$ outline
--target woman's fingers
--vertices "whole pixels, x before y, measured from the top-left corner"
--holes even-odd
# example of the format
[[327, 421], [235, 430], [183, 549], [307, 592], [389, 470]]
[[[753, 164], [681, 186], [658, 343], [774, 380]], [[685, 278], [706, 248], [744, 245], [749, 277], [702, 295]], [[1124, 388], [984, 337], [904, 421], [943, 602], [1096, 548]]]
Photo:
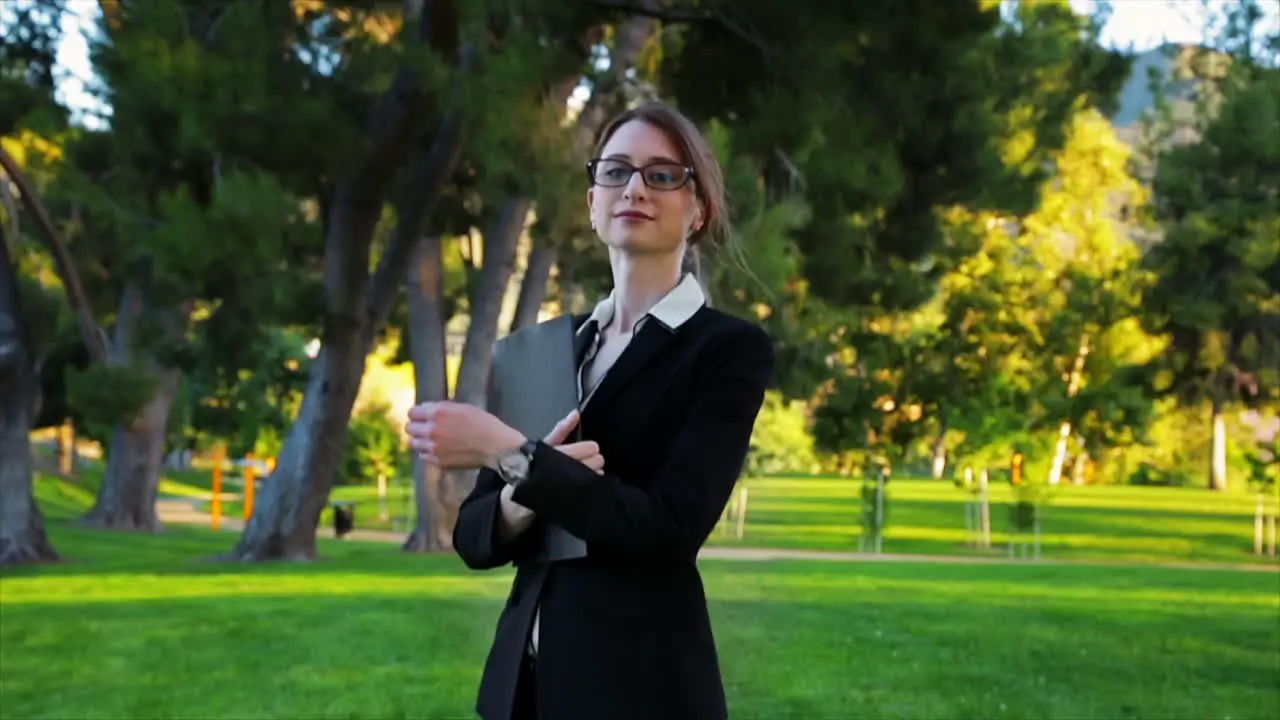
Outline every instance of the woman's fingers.
[[584, 441], [556, 446], [559, 451], [579, 461], [599, 473], [603, 473], [604, 459], [600, 452], [598, 444], [593, 441]]
[[579, 418], [578, 411], [575, 409], [562, 419], [544, 439], [546, 443], [554, 446], [558, 446], [566, 439], [577, 424]]
[[599, 447], [597, 443], [593, 441], [583, 441], [573, 443], [558, 445], [557, 449], [561, 452], [580, 461], [592, 456], [599, 454]]

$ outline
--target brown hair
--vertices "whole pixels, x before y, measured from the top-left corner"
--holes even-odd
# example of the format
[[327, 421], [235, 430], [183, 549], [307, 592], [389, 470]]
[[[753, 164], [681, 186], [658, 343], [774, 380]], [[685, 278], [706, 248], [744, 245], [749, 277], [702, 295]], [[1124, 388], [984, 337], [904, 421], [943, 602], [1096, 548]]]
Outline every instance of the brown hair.
[[716, 240], [727, 239], [730, 229], [723, 176], [718, 162], [707, 141], [694, 123], [674, 107], [657, 102], [649, 102], [625, 111], [611, 120], [602, 131], [595, 152], [597, 157], [619, 127], [633, 120], [641, 121], [662, 131], [676, 147], [681, 160], [693, 168], [693, 182], [695, 194], [702, 206], [702, 225], [688, 238], [691, 247], [706, 237]]

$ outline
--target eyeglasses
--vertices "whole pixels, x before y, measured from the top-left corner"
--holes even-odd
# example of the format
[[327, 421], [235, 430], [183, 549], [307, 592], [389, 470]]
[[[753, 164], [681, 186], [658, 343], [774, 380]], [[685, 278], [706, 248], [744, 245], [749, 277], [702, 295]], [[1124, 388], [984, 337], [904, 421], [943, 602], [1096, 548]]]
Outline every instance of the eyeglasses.
[[657, 162], [638, 168], [623, 160], [598, 158], [589, 161], [586, 166], [589, 178], [592, 183], [604, 187], [623, 187], [629, 183], [634, 173], [639, 172], [645, 185], [651, 189], [663, 191], [674, 190], [684, 187], [694, 175], [693, 169], [689, 166], [668, 162]]

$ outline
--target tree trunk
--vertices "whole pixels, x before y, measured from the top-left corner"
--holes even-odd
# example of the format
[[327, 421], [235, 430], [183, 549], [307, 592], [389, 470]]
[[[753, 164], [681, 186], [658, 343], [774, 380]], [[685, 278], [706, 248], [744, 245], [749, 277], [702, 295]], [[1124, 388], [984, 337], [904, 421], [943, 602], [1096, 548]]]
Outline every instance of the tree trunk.
[[[440, 237], [430, 237], [419, 246], [406, 279], [410, 332], [410, 350], [414, 366], [417, 403], [448, 399], [447, 359], [445, 330], [442, 244]], [[438, 469], [414, 459], [414, 492], [417, 517], [415, 528], [402, 547], [408, 552], [425, 552], [449, 549], [450, 540], [439, 531], [446, 526], [444, 519], [447, 514], [440, 495], [440, 474]]]
[[40, 386], [35, 368], [33, 348], [29, 346], [29, 333], [24, 328], [16, 267], [9, 254], [8, 240], [0, 228], [0, 460], [0, 530], [0, 566], [58, 560], [58, 555], [47, 538], [43, 516], [34, 497], [34, 472], [30, 434], [34, 416], [34, 390]]
[[85, 524], [108, 529], [157, 531], [162, 528], [154, 508], [163, 464], [166, 429], [169, 415], [176, 397], [180, 372], [169, 368], [162, 372], [159, 389], [137, 419], [128, 426], [115, 426], [108, 452], [108, 462], [94, 507], [83, 518]]
[[483, 406], [492, 356], [492, 347], [498, 337], [498, 322], [506, 290], [514, 268], [519, 238], [524, 229], [531, 202], [525, 198], [513, 198], [503, 202], [491, 226], [484, 234], [483, 265], [471, 296], [471, 315], [458, 375], [454, 398], [459, 402]]
[[349, 420], [363, 374], [367, 354], [359, 328], [355, 326], [331, 331], [312, 367], [299, 412], [286, 437], [274, 471], [256, 495], [253, 512], [236, 546], [224, 559], [254, 561], [272, 559], [303, 560], [316, 558], [316, 531], [321, 513], [327, 501], [343, 455]]
[[[94, 505], [83, 518], [84, 524], [109, 529], [157, 531], [160, 525], [154, 506], [163, 464], [168, 417], [178, 393], [180, 374], [179, 370], [161, 367], [148, 356], [148, 364], [159, 380], [156, 393], [138, 415], [125, 425], [115, 427], [107, 453], [108, 462]], [[128, 363], [135, 352], [135, 334], [141, 318], [153, 311], [139, 281], [128, 284], [122, 295], [109, 361], [113, 363]], [[176, 310], [159, 310], [161, 320], [166, 323], [168, 332], [176, 336], [183, 335], [189, 314], [186, 309]]]
[[1217, 491], [1224, 491], [1228, 488], [1226, 449], [1226, 426], [1222, 403], [1215, 397], [1212, 402], [1212, 444], [1209, 475], [1209, 489]]
[[[1070, 421], [1064, 421], [1060, 426], [1055, 452], [1048, 478], [1048, 485], [1057, 485], [1061, 478], [1066, 456], [1067, 444], [1071, 434], [1072, 426]], [[1077, 394], [1082, 379], [1084, 364], [1089, 352], [1089, 336], [1086, 332], [1082, 337], [1068, 382], [1067, 394], [1068, 398], [1074, 398]]]
[[[519, 238], [523, 230], [531, 202], [525, 198], [512, 198], [503, 202], [492, 225], [484, 234], [484, 262], [471, 296], [471, 316], [459, 369], [454, 401], [484, 407], [492, 356], [492, 347], [498, 337], [498, 323], [504, 297], [514, 267]], [[445, 527], [438, 528], [438, 534], [446, 532], [451, 536], [458, 508], [474, 485], [476, 473], [471, 470], [446, 472], [442, 474], [440, 494], [445, 513]]]
[[946, 442], [947, 424], [944, 418], [939, 429], [934, 441], [932, 451], [932, 458], [931, 475], [934, 480], [941, 480], [945, 473], [947, 462]]
[[325, 297], [327, 307], [319, 354], [311, 365], [299, 412], [286, 436], [275, 469], [256, 496], [253, 512], [235, 547], [221, 559], [252, 561], [273, 559], [302, 560], [316, 557], [316, 532], [321, 511], [326, 504], [343, 455], [350, 416], [364, 372], [368, 352], [366, 294], [370, 281], [368, 272], [372, 235], [383, 203], [368, 197], [369, 188], [356, 188], [353, 184], [339, 190], [327, 221], [325, 257]]
[[551, 270], [555, 263], [556, 250], [535, 239], [535, 244], [528, 257], [514, 316], [511, 325], [511, 332], [536, 324], [542, 306], [546, 298]]
[[[43, 516], [34, 498], [32, 454], [30, 442], [31, 419], [29, 394], [5, 391], [0, 397], [0, 455], [6, 459], [0, 465], [0, 566], [32, 563], [58, 560], [59, 556], [48, 540]], [[16, 381], [33, 380], [34, 374], [18, 373], [12, 378]]]
[[105, 361], [107, 354], [106, 339], [95, 321], [76, 267], [66, 243], [54, 224], [39, 195], [10, 155], [0, 147], [0, 166], [19, 189], [19, 193], [29, 213], [35, 218], [45, 237], [47, 246], [54, 259], [57, 271], [76, 319], [78, 328], [92, 360], [96, 362]]
[[1072, 473], [1072, 479], [1073, 485], [1080, 486], [1084, 485], [1089, 462], [1089, 454], [1084, 445], [1083, 441], [1080, 441], [1080, 448], [1074, 459]]

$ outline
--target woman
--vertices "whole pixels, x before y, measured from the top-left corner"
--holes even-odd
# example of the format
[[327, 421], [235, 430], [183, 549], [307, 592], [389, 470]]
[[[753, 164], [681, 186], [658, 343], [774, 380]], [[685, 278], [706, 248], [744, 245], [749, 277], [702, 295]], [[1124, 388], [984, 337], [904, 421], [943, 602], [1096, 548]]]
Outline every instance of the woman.
[[[419, 456], [442, 467], [483, 467], [475, 488], [460, 508], [453, 539], [456, 550], [468, 567], [482, 571], [514, 562], [519, 568], [498, 625], [479, 690], [477, 710], [485, 720], [532, 718], [547, 720], [697, 720], [727, 717], [719, 664], [695, 556], [720, 517], [742, 468], [753, 425], [773, 370], [771, 341], [758, 326], [708, 307], [696, 277], [682, 273], [682, 261], [691, 245], [724, 232], [725, 210], [722, 176], [708, 145], [690, 121], [669, 106], [651, 104], [625, 112], [606, 127], [589, 171], [588, 203], [592, 225], [609, 252], [615, 289], [587, 316], [574, 319], [585, 348], [580, 374], [580, 407], [541, 440], [526, 438], [477, 406], [428, 402], [411, 410], [408, 431]], [[586, 557], [549, 563], [538, 561], [539, 523], [554, 523], [587, 543]], [[582, 440], [563, 443], [576, 428]]]

